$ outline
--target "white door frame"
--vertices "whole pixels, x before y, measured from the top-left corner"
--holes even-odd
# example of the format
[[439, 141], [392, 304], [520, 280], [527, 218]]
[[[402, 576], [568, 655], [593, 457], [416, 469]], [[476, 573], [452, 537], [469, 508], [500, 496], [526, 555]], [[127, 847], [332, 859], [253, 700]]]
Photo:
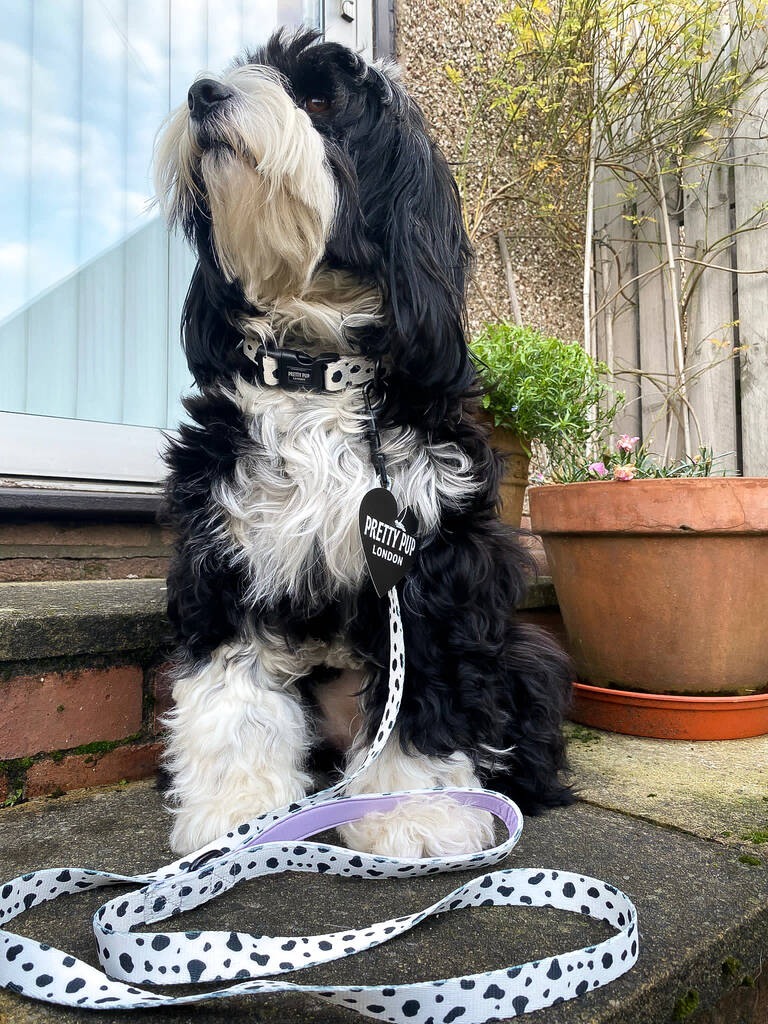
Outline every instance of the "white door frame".
[[[0, 411], [0, 477], [19, 477], [55, 479], [117, 481], [141, 484], [158, 484], [167, 474], [160, 455], [166, 443], [164, 430], [156, 428]], [[324, 0], [324, 25], [326, 38], [347, 45], [371, 59], [373, 51], [373, 0]]]
[[340, 43], [360, 52], [368, 59], [372, 59], [373, 51], [373, 0], [325, 0], [325, 38]]

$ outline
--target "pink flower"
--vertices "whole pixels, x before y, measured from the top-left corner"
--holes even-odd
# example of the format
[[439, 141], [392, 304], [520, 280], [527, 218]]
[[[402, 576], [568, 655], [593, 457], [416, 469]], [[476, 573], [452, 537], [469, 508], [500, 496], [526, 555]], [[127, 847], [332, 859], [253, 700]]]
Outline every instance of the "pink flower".
[[619, 481], [630, 481], [636, 476], [636, 467], [633, 465], [627, 464], [625, 465], [618, 465], [613, 468], [613, 479]]
[[619, 437], [616, 443], [618, 449], [625, 452], [631, 452], [635, 445], [639, 441], [639, 437], [630, 437], [627, 433]]
[[588, 465], [587, 469], [590, 474], [602, 478], [607, 475], [607, 470], [603, 462], [599, 461], [600, 462], [594, 462]]

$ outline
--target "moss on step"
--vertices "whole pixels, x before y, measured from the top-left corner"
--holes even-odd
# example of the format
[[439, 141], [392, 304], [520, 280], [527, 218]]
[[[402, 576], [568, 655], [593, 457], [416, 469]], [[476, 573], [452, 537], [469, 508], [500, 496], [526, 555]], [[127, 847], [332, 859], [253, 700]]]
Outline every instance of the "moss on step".
[[695, 1012], [699, 1005], [699, 995], [696, 989], [689, 989], [684, 995], [676, 1001], [673, 1012], [673, 1018], [679, 1021], [684, 1020], [689, 1017]]
[[1, 805], [8, 808], [24, 801], [24, 788], [26, 772], [35, 760], [31, 757], [25, 757], [12, 760], [0, 761], [0, 775], [6, 775], [7, 797]]
[[740, 972], [742, 968], [742, 964], [741, 961], [733, 957], [729, 957], [722, 963], [722, 972], [724, 977], [736, 977]]
[[756, 844], [763, 844], [768, 843], [768, 829], [759, 828], [751, 831], [741, 837], [744, 840]]
[[568, 742], [576, 742], [587, 745], [599, 744], [602, 740], [601, 736], [589, 729], [576, 723], [568, 722], [565, 728], [565, 734]]
[[[85, 756], [87, 762], [95, 760], [99, 757], [116, 749], [137, 742], [149, 742], [153, 737], [143, 729], [130, 735], [117, 740], [103, 741], [96, 741], [68, 749], [41, 752], [35, 755], [6, 761], [0, 761], [0, 775], [6, 775], [8, 797], [0, 806], [9, 807], [25, 802], [24, 794], [27, 770], [33, 765], [48, 760], [58, 764], [67, 757], [75, 755]], [[63, 795], [64, 790], [58, 788], [49, 795], [54, 797]]]
[[749, 854], [742, 854], [738, 859], [740, 863], [751, 866], [762, 866], [762, 860]]

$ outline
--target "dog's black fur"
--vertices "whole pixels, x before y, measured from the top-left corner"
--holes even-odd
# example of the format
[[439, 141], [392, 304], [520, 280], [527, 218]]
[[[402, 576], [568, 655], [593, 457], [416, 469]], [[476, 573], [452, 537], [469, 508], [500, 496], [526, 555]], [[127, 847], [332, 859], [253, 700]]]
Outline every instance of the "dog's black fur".
[[[567, 658], [546, 634], [520, 622], [512, 613], [526, 591], [526, 556], [496, 514], [502, 461], [488, 446], [487, 431], [475, 421], [477, 383], [465, 340], [465, 294], [472, 251], [464, 229], [457, 189], [446, 160], [428, 134], [418, 105], [349, 50], [304, 33], [292, 38], [278, 35], [247, 60], [278, 68], [297, 101], [319, 92], [333, 98], [332, 114], [313, 117], [337, 181], [340, 202], [324, 261], [332, 268], [345, 268], [377, 284], [385, 298], [384, 322], [356, 339], [365, 354], [387, 356], [390, 364], [381, 426], [415, 425], [433, 442], [453, 441], [471, 457], [481, 487], [460, 511], [445, 508], [439, 529], [422, 541], [417, 559], [401, 590], [407, 655], [407, 677], [400, 722], [400, 740], [409, 748], [432, 756], [464, 751], [477, 765], [489, 759], [485, 748], [509, 749], [506, 767], [486, 780], [516, 798], [527, 812], [570, 801], [570, 792], [560, 776], [565, 760], [561, 723], [571, 677]], [[239, 349], [233, 310], [259, 315], [221, 274], [211, 251], [210, 220], [202, 203], [183, 226], [200, 255], [184, 309], [183, 340], [189, 364], [202, 393], [185, 403], [193, 424], [183, 424], [169, 454], [168, 509], [179, 538], [168, 582], [170, 618], [187, 657], [197, 662], [252, 621], [297, 640], [346, 634], [357, 654], [381, 668], [371, 686], [364, 729], [373, 736], [386, 698], [388, 649], [387, 613], [370, 585], [337, 599], [298, 605], [285, 600], [253, 606], [245, 600], [246, 580], [210, 535], [205, 508], [214, 482], [230, 476], [249, 439], [239, 412], [217, 389], [239, 373], [253, 374]]]

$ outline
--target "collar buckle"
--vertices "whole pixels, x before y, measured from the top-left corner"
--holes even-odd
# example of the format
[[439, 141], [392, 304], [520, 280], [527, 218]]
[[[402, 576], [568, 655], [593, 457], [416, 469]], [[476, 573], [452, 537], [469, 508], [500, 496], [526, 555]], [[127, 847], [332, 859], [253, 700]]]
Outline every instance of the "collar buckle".
[[268, 350], [260, 346], [256, 356], [262, 382], [264, 381], [264, 358], [268, 357], [277, 367], [273, 374], [273, 379], [278, 386], [287, 390], [302, 390], [325, 391], [325, 370], [334, 356], [322, 355], [315, 357], [299, 351], [279, 348]]

